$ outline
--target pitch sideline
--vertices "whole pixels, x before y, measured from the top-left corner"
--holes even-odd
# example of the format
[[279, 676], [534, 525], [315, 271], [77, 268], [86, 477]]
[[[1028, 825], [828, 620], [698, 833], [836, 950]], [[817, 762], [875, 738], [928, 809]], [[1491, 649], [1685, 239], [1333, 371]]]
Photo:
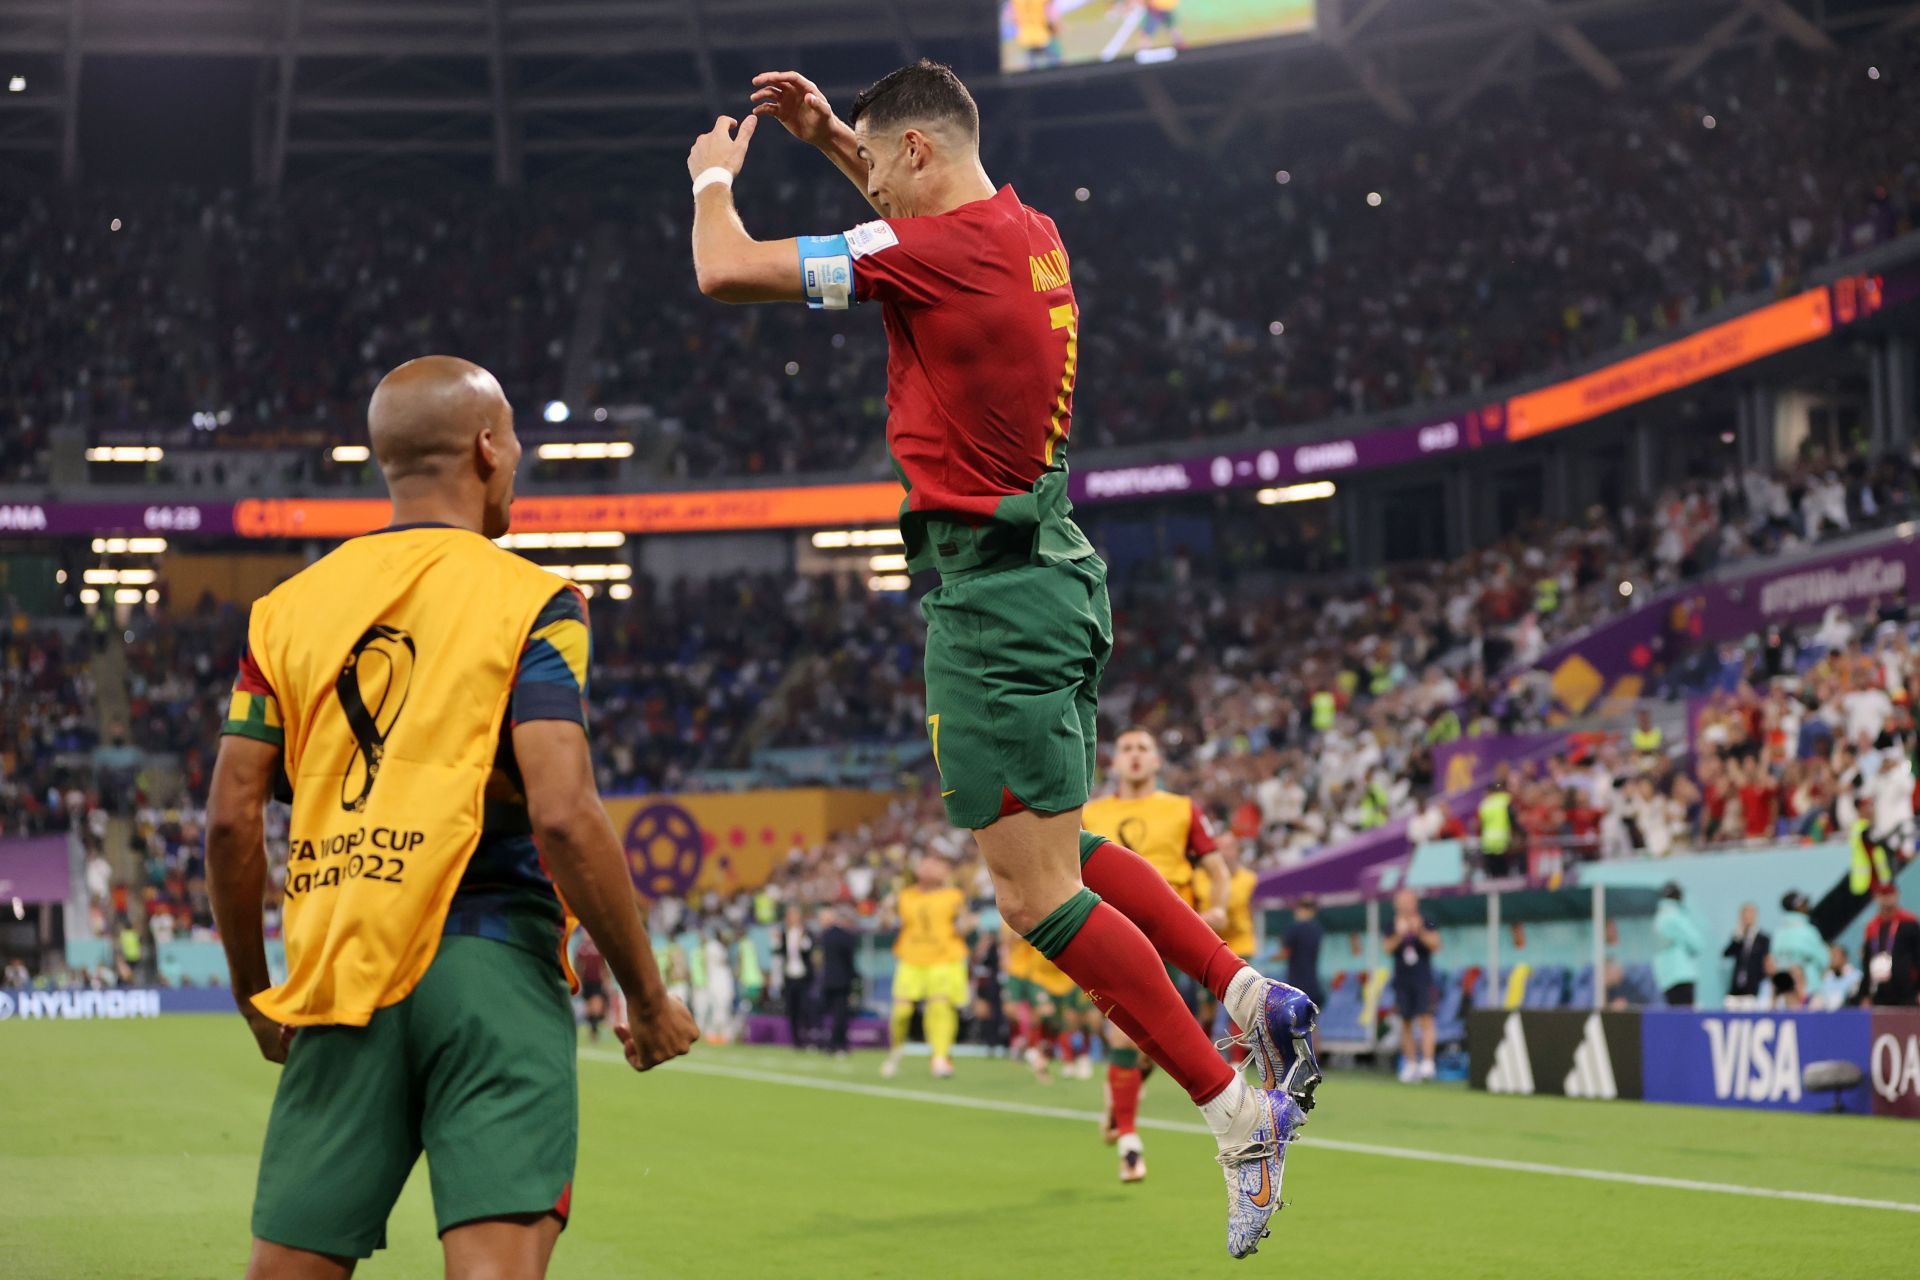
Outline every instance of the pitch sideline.
[[[1546, 1164], [1305, 1136], [1298, 1140], [1314, 1147], [1351, 1154], [1667, 1189], [1702, 1192], [1874, 1210], [1920, 1214], [1920, 1203], [1885, 1200]], [[1101, 1117], [1095, 1112], [808, 1076], [795, 1076], [716, 1064], [685, 1062], [675, 1063], [670, 1070], [771, 1084], [1085, 1123], [1097, 1123]], [[1208, 1133], [1205, 1125], [1141, 1117], [1141, 1128], [1201, 1135]], [[606, 1051], [587, 1049], [580, 1052], [582, 1059], [624, 1064], [623, 1056]]]

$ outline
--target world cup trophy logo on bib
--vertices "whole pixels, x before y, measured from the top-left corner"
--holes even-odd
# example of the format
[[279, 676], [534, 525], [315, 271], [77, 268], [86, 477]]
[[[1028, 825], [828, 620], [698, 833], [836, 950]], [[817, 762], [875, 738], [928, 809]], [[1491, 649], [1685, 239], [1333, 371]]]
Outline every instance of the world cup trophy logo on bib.
[[417, 654], [414, 642], [408, 631], [375, 624], [355, 644], [336, 681], [336, 693], [357, 748], [342, 778], [341, 805], [346, 812], [364, 812], [376, 781], [388, 739], [406, 703]]
[[650, 899], [685, 896], [697, 882], [704, 860], [705, 838], [696, 820], [681, 806], [665, 801], [649, 804], [638, 811], [628, 825], [623, 842], [632, 880], [641, 894]]

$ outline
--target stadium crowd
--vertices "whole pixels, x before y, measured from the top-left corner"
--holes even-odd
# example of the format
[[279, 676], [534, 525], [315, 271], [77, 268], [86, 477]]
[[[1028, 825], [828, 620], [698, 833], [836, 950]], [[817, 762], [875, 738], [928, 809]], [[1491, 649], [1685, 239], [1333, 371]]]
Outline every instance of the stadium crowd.
[[85, 633], [9, 625], [0, 628], [0, 836], [33, 835], [87, 826], [88, 815], [99, 806], [91, 755], [100, 741], [91, 672], [92, 643]]
[[[1088, 447], [1218, 436], [1471, 394], [1685, 323], [1730, 297], [1785, 289], [1814, 267], [1914, 227], [1920, 203], [1920, 68], [1910, 48], [1883, 51], [1872, 79], [1859, 58], [1727, 60], [1677, 90], [1595, 97], [1589, 86], [1544, 86], [1523, 112], [1492, 94], [1457, 120], [1388, 137], [1366, 126], [1318, 131], [1311, 141], [1230, 164], [1170, 153], [1151, 163], [1104, 164], [1099, 147], [1080, 147], [1020, 176], [1023, 195], [1054, 214], [1073, 253], [1076, 290], [1087, 314], [1076, 443]], [[215, 414], [200, 443], [356, 437], [367, 388], [387, 368], [420, 350], [456, 349], [493, 367], [528, 420], [560, 392], [576, 329], [589, 330], [587, 401], [647, 443], [646, 457], [666, 472], [695, 475], [831, 470], [877, 459], [885, 362], [881, 333], [868, 319], [717, 307], [696, 295], [689, 270], [661, 271], [662, 246], [684, 244], [688, 213], [675, 183], [647, 190], [500, 196], [463, 191], [309, 189], [296, 199], [200, 190], [47, 192], [0, 184], [0, 327], [19, 356], [0, 375], [17, 427], [0, 433], [0, 479], [43, 477], [47, 427], [58, 422], [184, 430], [192, 413]], [[764, 233], [829, 230], [860, 218], [858, 199], [815, 167], [765, 161], [742, 199], [750, 223]], [[589, 269], [605, 275], [601, 331], [578, 324]], [[603, 260], [590, 248], [599, 226], [610, 240]]]
[[[1566, 527], [1533, 526], [1452, 562], [1403, 564], [1360, 579], [1328, 578], [1274, 587], [1257, 573], [1229, 587], [1182, 557], [1167, 575], [1114, 584], [1116, 644], [1101, 696], [1105, 738], [1138, 723], [1160, 736], [1180, 787], [1194, 791], [1245, 842], [1251, 864], [1274, 866], [1416, 812], [1433, 785], [1433, 748], [1458, 737], [1540, 729], [1551, 707], [1546, 678], [1528, 667], [1554, 642], [1631, 605], [1618, 584], [1654, 590], [1747, 556], [1779, 552], [1909, 514], [1920, 482], [1916, 458], [1831, 458], [1813, 452], [1771, 475], [1738, 474], [1681, 485], [1663, 494], [1647, 513], [1594, 511]], [[709, 773], [747, 768], [756, 748], [918, 742], [921, 733], [920, 618], [909, 596], [870, 592], [853, 577], [755, 574], [661, 583], [639, 575], [629, 601], [594, 600], [593, 720], [602, 784], [610, 792], [702, 790]], [[244, 628], [240, 613], [206, 603], [185, 615], [139, 612], [126, 653], [134, 738], [151, 749], [179, 753], [188, 794], [201, 794]], [[1704, 679], [1697, 657], [1671, 671], [1653, 669], [1655, 688], [1679, 696]], [[1649, 781], [1690, 805], [1684, 779]], [[1525, 820], [1565, 805], [1521, 805]], [[1571, 820], [1586, 837], [1584, 807], [1574, 805]]]

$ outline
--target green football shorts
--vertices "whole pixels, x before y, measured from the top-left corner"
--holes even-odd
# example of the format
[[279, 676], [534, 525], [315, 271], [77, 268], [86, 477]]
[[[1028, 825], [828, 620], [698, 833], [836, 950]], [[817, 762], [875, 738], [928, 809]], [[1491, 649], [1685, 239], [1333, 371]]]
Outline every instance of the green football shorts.
[[362, 1259], [385, 1245], [385, 1222], [421, 1152], [427, 1154], [438, 1231], [484, 1218], [568, 1210], [578, 1137], [576, 1034], [568, 986], [554, 960], [490, 938], [448, 936], [415, 991], [399, 1003], [376, 1011], [366, 1027], [302, 1027], [294, 1037], [273, 1103], [259, 1173], [252, 1223], [254, 1236], [293, 1248]]
[[1065, 812], [1086, 804], [1095, 772], [1098, 687], [1113, 643], [1105, 564], [1096, 555], [1050, 564], [1036, 564], [1023, 557], [946, 575], [920, 606], [927, 625], [925, 672], [928, 729], [949, 820], [963, 829], [982, 829], [1020, 805], [1041, 813]]

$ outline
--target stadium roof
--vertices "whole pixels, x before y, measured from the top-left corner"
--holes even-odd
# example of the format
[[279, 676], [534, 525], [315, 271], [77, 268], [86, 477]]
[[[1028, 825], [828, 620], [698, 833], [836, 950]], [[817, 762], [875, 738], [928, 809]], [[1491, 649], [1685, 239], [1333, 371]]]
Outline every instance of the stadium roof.
[[123, 58], [221, 58], [252, 65], [250, 170], [259, 182], [401, 156], [451, 160], [489, 172], [504, 186], [642, 151], [682, 147], [718, 113], [741, 111], [752, 72], [795, 65], [822, 82], [835, 102], [898, 62], [925, 54], [954, 64], [992, 105], [990, 120], [1019, 144], [1046, 130], [1108, 124], [1156, 127], [1178, 146], [1219, 149], [1257, 122], [1308, 109], [1365, 105], [1400, 124], [1448, 116], [1489, 87], [1549, 77], [1582, 77], [1603, 93], [1687, 76], [1723, 50], [1775, 41], [1827, 53], [1849, 38], [1920, 26], [1920, 2], [1874, 0], [1321, 0], [1317, 35], [1201, 51], [1153, 68], [1119, 64], [1003, 76], [998, 72], [997, 0], [9, 0], [0, 10], [0, 78], [24, 77], [24, 87], [0, 94], [0, 155], [76, 178], [84, 165], [80, 99], [100, 81], [83, 73]]

